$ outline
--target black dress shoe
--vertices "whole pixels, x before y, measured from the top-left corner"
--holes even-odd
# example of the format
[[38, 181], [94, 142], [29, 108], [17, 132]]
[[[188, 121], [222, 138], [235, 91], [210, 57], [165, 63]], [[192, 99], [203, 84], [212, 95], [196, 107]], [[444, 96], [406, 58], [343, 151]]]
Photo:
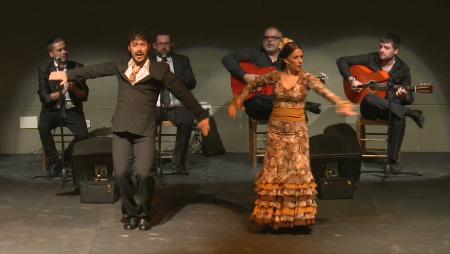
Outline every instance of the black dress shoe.
[[419, 128], [420, 127], [422, 129], [424, 125], [425, 119], [423, 115], [422, 111], [418, 110], [412, 110], [409, 114], [410, 117], [415, 121]]
[[137, 217], [129, 217], [124, 224], [124, 230], [132, 230], [136, 229], [139, 225], [139, 221]]
[[146, 231], [151, 229], [151, 217], [147, 216], [148, 217], [141, 217], [139, 220], [139, 225], [138, 227], [140, 231]]

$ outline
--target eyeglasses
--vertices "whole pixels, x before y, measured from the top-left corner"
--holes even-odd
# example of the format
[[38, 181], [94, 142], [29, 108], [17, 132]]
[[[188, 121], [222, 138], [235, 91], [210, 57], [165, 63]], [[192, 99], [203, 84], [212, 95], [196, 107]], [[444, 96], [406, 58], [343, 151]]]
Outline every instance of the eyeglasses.
[[158, 46], [169, 46], [172, 44], [169, 42], [159, 42], [155, 44]]
[[271, 39], [272, 40], [279, 40], [282, 38], [278, 36], [263, 36], [263, 40], [267, 40]]

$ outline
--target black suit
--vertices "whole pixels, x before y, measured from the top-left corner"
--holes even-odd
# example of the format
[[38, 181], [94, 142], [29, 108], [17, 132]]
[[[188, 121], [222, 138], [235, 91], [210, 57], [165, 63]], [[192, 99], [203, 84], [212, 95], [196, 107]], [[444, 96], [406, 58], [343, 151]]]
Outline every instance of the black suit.
[[[38, 70], [39, 85], [38, 94], [42, 103], [42, 107], [39, 119], [38, 127], [42, 144], [49, 161], [49, 166], [59, 162], [57, 150], [50, 130], [52, 130], [60, 125], [59, 116], [60, 118], [60, 110], [56, 107], [59, 100], [51, 100], [50, 94], [58, 91], [60, 81], [48, 81], [49, 74], [53, 71], [56, 71], [56, 67], [54, 61], [52, 61], [47, 64], [40, 66]], [[62, 109], [66, 112], [62, 113], [65, 116], [62, 120], [63, 126], [69, 128], [74, 135], [74, 138], [65, 151], [65, 159], [68, 164], [70, 161], [70, 157], [73, 146], [77, 141], [84, 139], [88, 137], [88, 133], [83, 110], [83, 101], [86, 101], [88, 96], [89, 90], [84, 80], [80, 79], [78, 80], [74, 80], [75, 85], [86, 94], [83, 98], [78, 98], [70, 89], [68, 92], [75, 107], [70, 109]], [[67, 61], [66, 66], [68, 70], [81, 67], [84, 65], [73, 61]]]
[[[402, 100], [394, 93], [390, 93], [391, 99], [391, 108], [392, 116], [390, 126], [390, 134], [389, 153], [388, 155], [391, 160], [397, 160], [400, 150], [406, 127], [405, 116], [411, 113], [411, 109], [405, 106], [412, 103], [414, 98], [412, 93], [408, 93], [406, 99]], [[346, 57], [342, 57], [337, 60], [337, 65], [340, 72], [344, 79], [348, 79], [351, 75], [349, 67], [353, 65], [363, 65], [375, 71], [378, 71], [382, 69], [378, 53], [377, 52], [362, 55]], [[389, 107], [389, 100], [386, 98], [379, 98], [378, 96], [370, 94], [363, 99], [360, 106], [361, 115], [367, 119], [388, 119]], [[399, 57], [395, 57], [395, 63], [389, 73], [390, 77], [390, 82], [395, 85], [410, 86], [411, 82], [410, 70], [406, 63], [402, 61]]]
[[[208, 117], [208, 113], [202, 108], [189, 90], [171, 73], [167, 64], [151, 62], [149, 70], [150, 74], [132, 85], [125, 74], [130, 58], [116, 61], [84, 67], [68, 71], [67, 75], [70, 80], [95, 78], [105, 76], [118, 76], [118, 100], [112, 122], [113, 136], [113, 158], [116, 182], [118, 182], [122, 198], [122, 209], [125, 214], [131, 217], [150, 215], [152, 198], [154, 191], [154, 180], [151, 173], [154, 160], [156, 124], [155, 115], [157, 98], [162, 87], [165, 87], [177, 97], [186, 108], [193, 112], [195, 118], [200, 121]], [[137, 191], [140, 203], [136, 203], [133, 196], [134, 190], [131, 179], [130, 170], [135, 170], [137, 178]]]
[[[177, 126], [176, 142], [172, 160], [176, 167], [180, 169], [186, 169], [186, 159], [189, 147], [189, 143], [191, 135], [194, 119], [191, 112], [181, 105], [178, 106], [170, 107], [161, 106], [157, 111], [157, 117], [158, 122], [168, 120]], [[186, 88], [191, 89], [195, 88], [196, 84], [196, 80], [190, 64], [189, 58], [172, 52], [168, 57], [172, 62], [175, 76], [182, 81]], [[155, 53], [151, 57], [151, 61], [157, 61], [157, 57]]]

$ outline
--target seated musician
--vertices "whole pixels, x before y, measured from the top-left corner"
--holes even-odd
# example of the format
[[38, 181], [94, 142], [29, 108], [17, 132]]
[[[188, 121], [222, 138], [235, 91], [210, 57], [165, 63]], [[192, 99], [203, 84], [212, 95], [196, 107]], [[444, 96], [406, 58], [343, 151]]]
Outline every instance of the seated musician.
[[[278, 70], [281, 70], [283, 60], [279, 57], [280, 51], [280, 43], [283, 36], [282, 32], [278, 28], [271, 26], [266, 29], [263, 36], [262, 45], [258, 47], [245, 49], [228, 54], [222, 59], [222, 63], [232, 76], [247, 83], [259, 76], [251, 73], [246, 73], [240, 66], [240, 62], [249, 62], [260, 68], [267, 67], [272, 67]], [[267, 120], [271, 113], [273, 105], [273, 99], [271, 95], [257, 94], [244, 102], [245, 112], [252, 118], [258, 120]], [[308, 102], [307, 101], [305, 109], [316, 114], [321, 113], [320, 104]]]
[[[414, 99], [413, 94], [402, 87], [393, 88], [393, 93], [387, 93], [386, 98], [381, 98], [373, 94], [368, 95], [361, 101], [360, 109], [362, 117], [366, 119], [381, 119], [388, 120], [389, 115], [389, 111], [392, 111], [389, 132], [390, 140], [388, 146], [388, 157], [391, 173], [399, 173], [401, 168], [398, 162], [399, 154], [406, 127], [405, 118], [407, 116], [412, 118], [421, 129], [423, 126], [425, 119], [421, 111], [413, 110], [404, 105], [412, 104]], [[337, 60], [337, 65], [340, 72], [344, 79], [348, 80], [351, 85], [351, 89], [360, 92], [362, 83], [350, 73], [350, 67], [356, 65], [363, 65], [374, 71], [378, 71], [382, 70], [388, 73], [390, 78], [389, 81], [392, 85], [411, 86], [411, 81], [410, 70], [406, 63], [398, 57], [399, 52], [400, 40], [399, 36], [394, 34], [388, 34], [380, 39], [379, 44], [378, 52], [375, 52], [356, 56], [342, 57]], [[391, 100], [390, 110], [389, 109], [389, 96]]]

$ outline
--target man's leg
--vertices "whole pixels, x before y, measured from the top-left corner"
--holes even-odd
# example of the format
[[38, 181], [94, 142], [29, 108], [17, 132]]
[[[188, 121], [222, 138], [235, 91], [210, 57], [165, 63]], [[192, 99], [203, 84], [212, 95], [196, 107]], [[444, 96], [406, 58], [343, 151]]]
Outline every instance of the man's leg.
[[176, 142], [172, 160], [176, 167], [178, 167], [180, 172], [186, 174], [186, 160], [189, 148], [189, 144], [194, 120], [193, 114], [184, 107], [180, 106], [181, 107], [175, 107], [167, 110], [167, 116], [169, 120], [177, 126]]
[[129, 136], [129, 133], [114, 133], [112, 140], [112, 147], [115, 179], [119, 187], [120, 195], [121, 193], [122, 211], [127, 219], [124, 226], [124, 230], [131, 230], [137, 228], [138, 222], [139, 208], [133, 196], [134, 190], [131, 178], [131, 174], [133, 158], [133, 143]]
[[388, 155], [391, 162], [395, 164], [398, 160], [401, 146], [403, 140], [406, 127], [406, 123], [405, 118], [401, 119], [399, 119], [395, 117], [394, 116], [391, 120], [390, 135], [389, 150], [389, 154]]
[[[390, 169], [392, 173], [399, 173], [400, 167], [397, 162], [399, 155], [403, 138], [404, 136], [406, 125], [405, 120], [405, 116], [409, 113], [410, 109], [399, 104], [391, 103], [391, 105], [396, 105], [394, 110], [391, 106], [392, 112], [391, 119], [389, 130], [388, 157], [388, 162], [390, 165]], [[374, 95], [368, 95], [362, 102], [360, 107], [362, 116], [368, 119], [378, 119], [389, 120], [389, 107], [385, 107], [387, 99], [382, 99]]]
[[[64, 152], [64, 158], [65, 166], [70, 165], [74, 145], [79, 141], [88, 138], [88, 132], [86, 122], [83, 113], [70, 109], [66, 111], [67, 116], [64, 121], [64, 125], [74, 134], [74, 138]], [[79, 177], [78, 172], [72, 170], [72, 175], [73, 179], [74, 187], [79, 187], [78, 184]]]
[[48, 160], [48, 166], [47, 170], [49, 171], [49, 176], [55, 176], [62, 170], [62, 165], [60, 165], [60, 161], [58, 157], [58, 153], [55, 145], [51, 131], [56, 127], [59, 126], [59, 111], [46, 111], [41, 113], [39, 119], [38, 128], [40, 136], [41, 141], [44, 149], [44, 151]]
[[138, 210], [139, 212], [139, 230], [149, 230], [151, 226], [150, 224], [151, 220], [151, 207], [153, 199], [155, 184], [152, 172], [151, 171], [154, 162], [155, 146], [155, 141], [154, 136], [148, 136], [144, 137], [139, 137], [134, 140], [133, 150], [134, 158], [134, 163], [133, 165], [136, 173], [137, 179], [137, 188], [139, 200]]

